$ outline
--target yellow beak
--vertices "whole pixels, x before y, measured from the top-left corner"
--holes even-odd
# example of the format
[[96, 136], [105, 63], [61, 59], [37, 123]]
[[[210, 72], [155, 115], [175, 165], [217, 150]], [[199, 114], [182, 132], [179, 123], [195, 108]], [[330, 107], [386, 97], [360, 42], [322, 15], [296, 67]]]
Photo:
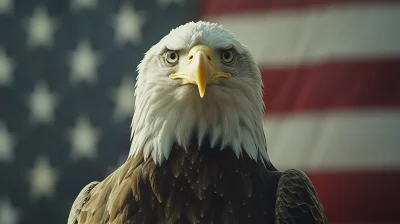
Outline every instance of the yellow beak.
[[210, 80], [212, 76], [213, 72], [211, 58], [211, 53], [208, 47], [202, 46], [198, 46], [200, 47], [193, 47], [189, 53], [189, 63], [187, 73], [188, 76], [195, 80], [196, 83], [198, 87], [199, 92], [201, 99], [204, 96], [208, 80]]
[[190, 50], [188, 56], [188, 63], [186, 71], [185, 73], [180, 72], [172, 74], [169, 77], [173, 79], [182, 79], [182, 84], [197, 84], [199, 92], [201, 98], [205, 97], [204, 96], [207, 84], [212, 83], [218, 83], [218, 79], [221, 77], [229, 78], [232, 75], [220, 71], [213, 66], [213, 59], [211, 50], [207, 46], [203, 45], [197, 45]]

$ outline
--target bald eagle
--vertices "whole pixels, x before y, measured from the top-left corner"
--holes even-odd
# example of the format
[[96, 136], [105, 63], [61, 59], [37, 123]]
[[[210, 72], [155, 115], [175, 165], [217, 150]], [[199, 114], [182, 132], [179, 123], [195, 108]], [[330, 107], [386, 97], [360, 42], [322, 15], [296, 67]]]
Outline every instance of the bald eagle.
[[69, 215], [68, 224], [139, 223], [292, 223], [328, 223], [317, 192], [308, 177], [299, 169], [290, 169], [280, 172], [273, 166], [268, 157], [266, 140], [263, 130], [263, 122], [264, 106], [262, 98], [262, 83], [260, 71], [249, 49], [237, 40], [233, 34], [221, 26], [214, 23], [199, 21], [185, 24], [174, 29], [160, 41], [148, 50], [138, 67], [138, 73], [135, 94], [135, 109], [131, 126], [131, 145], [129, 155], [124, 164], [100, 182], [95, 181], [84, 187], [75, 200]]

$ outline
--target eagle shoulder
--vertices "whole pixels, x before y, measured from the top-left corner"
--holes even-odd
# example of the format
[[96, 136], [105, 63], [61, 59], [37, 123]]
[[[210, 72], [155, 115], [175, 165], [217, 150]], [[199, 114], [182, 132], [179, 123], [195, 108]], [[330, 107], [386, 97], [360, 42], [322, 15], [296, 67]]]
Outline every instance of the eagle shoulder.
[[275, 217], [276, 223], [327, 223], [327, 219], [320, 199], [312, 183], [305, 173], [297, 169], [288, 169], [283, 172], [278, 184], [275, 213]]
[[136, 158], [131, 158], [100, 182], [95, 181], [84, 187], [76, 198], [69, 215], [68, 224], [97, 224], [108, 223], [125, 224], [130, 223], [133, 221], [140, 221], [140, 217], [136, 217], [136, 215], [139, 210], [137, 201], [141, 196], [141, 194], [148, 193], [141, 190], [145, 179], [147, 179], [142, 176], [148, 174], [143, 171], [143, 161], [142, 157]]
[[96, 181], [93, 181], [85, 186], [80, 192], [76, 198], [72, 206], [69, 216], [67, 224], [74, 224], [78, 223], [78, 218], [80, 214], [80, 212], [84, 204], [89, 200], [90, 196], [90, 191], [100, 182]]

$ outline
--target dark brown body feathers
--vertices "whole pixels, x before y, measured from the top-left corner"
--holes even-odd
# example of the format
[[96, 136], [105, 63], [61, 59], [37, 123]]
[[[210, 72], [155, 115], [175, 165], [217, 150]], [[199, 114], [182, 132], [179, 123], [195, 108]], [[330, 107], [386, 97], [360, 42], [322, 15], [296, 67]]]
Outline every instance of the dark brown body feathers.
[[[153, 224], [198, 223], [275, 223], [276, 219], [280, 223], [326, 223], [326, 218], [318, 197], [311, 183], [302, 183], [307, 180], [293, 169], [288, 173], [282, 173], [289, 179], [282, 179], [282, 174], [273, 167], [266, 166], [260, 161], [251, 160], [245, 153], [241, 158], [237, 158], [231, 149], [227, 148], [223, 150], [206, 145], [199, 150], [197, 146], [188, 147], [188, 152], [174, 145], [168, 160], [157, 166], [150, 157], [147, 161], [142, 160], [144, 155], [140, 154], [135, 158], [130, 158], [118, 169], [101, 182], [91, 188], [90, 192], [82, 193], [77, 197], [83, 200], [74, 203], [77, 213], [71, 212], [68, 224], [78, 223], [83, 224], [97, 224], [110, 223], [114, 224], [145, 223]], [[314, 199], [305, 204], [300, 198], [305, 196]], [[289, 193], [294, 189], [302, 191]], [[298, 222], [292, 222], [295, 217]], [[281, 192], [277, 194], [278, 187]]]
[[205, 146], [200, 150], [196, 147], [189, 147], [187, 153], [181, 148], [174, 146], [169, 157], [161, 166], [157, 166], [150, 157], [146, 162], [141, 154], [134, 158], [129, 158], [121, 167], [92, 189], [88, 196], [87, 202], [83, 205], [80, 214], [80, 223], [243, 223], [247, 222], [254, 223], [272, 223], [274, 219], [274, 212], [277, 182], [279, 181], [280, 173], [275, 171], [268, 171], [262, 163], [253, 160], [244, 155], [239, 160], [229, 148], [222, 150]]

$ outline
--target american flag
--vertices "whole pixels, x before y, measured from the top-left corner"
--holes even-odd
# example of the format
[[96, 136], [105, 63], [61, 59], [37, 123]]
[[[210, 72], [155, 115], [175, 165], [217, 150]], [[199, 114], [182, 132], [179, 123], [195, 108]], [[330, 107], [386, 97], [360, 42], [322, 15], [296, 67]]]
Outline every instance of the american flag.
[[263, 74], [266, 111], [264, 124], [271, 161], [281, 170], [291, 167], [303, 169], [310, 176], [320, 196], [330, 223], [400, 223], [400, 109], [400, 2], [395, 0], [269, 0], [207, 0], [199, 1], [181, 0], [119, 1], [93, 0], [0, 0], [0, 224], [65, 223], [73, 201], [81, 189], [90, 181], [101, 180], [125, 160], [129, 150], [130, 123], [134, 108], [134, 88], [137, 66], [145, 51], [173, 28], [189, 21], [202, 19], [220, 23], [231, 31], [252, 50]]

